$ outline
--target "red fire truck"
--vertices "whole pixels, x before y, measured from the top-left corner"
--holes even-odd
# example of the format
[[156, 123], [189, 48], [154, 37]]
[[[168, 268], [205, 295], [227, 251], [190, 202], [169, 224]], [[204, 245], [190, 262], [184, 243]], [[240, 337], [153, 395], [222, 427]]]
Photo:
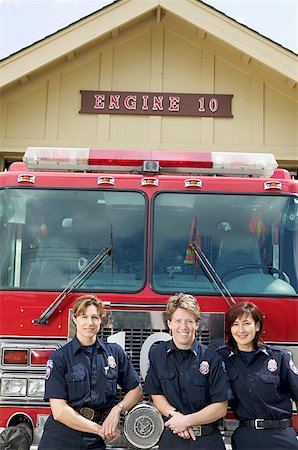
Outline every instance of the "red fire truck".
[[[122, 345], [143, 378], [146, 373], [148, 350], [155, 340], [169, 339], [164, 318], [165, 302], [174, 292], [187, 292], [196, 295], [203, 311], [198, 339], [215, 348], [223, 343], [224, 329], [224, 314], [232, 304], [245, 299], [255, 302], [265, 314], [265, 341], [291, 351], [297, 362], [298, 271], [298, 182], [292, 179], [287, 171], [279, 169], [272, 154], [205, 153], [154, 151], [118, 151], [82, 148], [31, 148], [27, 149], [22, 162], [13, 163], [7, 171], [0, 174], [0, 279], [1, 285], [0, 300], [1, 316], [0, 323], [1, 349], [0, 428], [24, 426], [37, 444], [50, 406], [43, 401], [45, 364], [50, 354], [74, 334], [71, 317], [71, 306], [75, 298], [83, 293], [95, 293], [105, 302], [109, 318], [101, 334], [104, 338]], [[128, 448], [126, 438], [138, 448], [147, 448], [155, 443], [159, 435], [159, 419], [146, 401], [134, 409], [124, 420], [125, 439], [116, 447]]]

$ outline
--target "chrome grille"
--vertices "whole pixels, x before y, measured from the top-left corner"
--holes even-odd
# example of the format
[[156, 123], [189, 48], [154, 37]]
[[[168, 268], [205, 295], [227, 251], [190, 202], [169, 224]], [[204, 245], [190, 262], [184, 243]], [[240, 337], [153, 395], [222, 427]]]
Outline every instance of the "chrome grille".
[[[140, 354], [142, 346], [145, 341], [148, 337], [154, 333], [159, 332], [168, 332], [168, 329], [138, 329], [118, 328], [114, 328], [110, 329], [106, 328], [99, 333], [100, 338], [106, 340], [110, 335], [125, 331], [125, 350], [128, 356], [129, 356], [136, 371], [140, 374]], [[205, 345], [209, 345], [210, 341], [209, 330], [202, 330], [197, 333], [197, 339]]]

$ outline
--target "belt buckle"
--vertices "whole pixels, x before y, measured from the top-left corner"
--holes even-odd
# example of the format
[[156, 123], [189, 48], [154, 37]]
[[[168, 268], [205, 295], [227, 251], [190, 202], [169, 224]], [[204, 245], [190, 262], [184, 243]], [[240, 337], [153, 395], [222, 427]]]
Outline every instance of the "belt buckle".
[[94, 419], [95, 415], [95, 410], [91, 409], [93, 408], [86, 407], [82, 407], [81, 409], [80, 407], [79, 413], [84, 417], [92, 421]]
[[260, 422], [264, 422], [264, 419], [255, 419], [254, 422], [255, 429], [260, 430], [266, 429], [265, 428], [264, 426], [259, 424]]
[[202, 427], [201, 425], [197, 425], [192, 427], [194, 432], [195, 436], [199, 437], [202, 436]]

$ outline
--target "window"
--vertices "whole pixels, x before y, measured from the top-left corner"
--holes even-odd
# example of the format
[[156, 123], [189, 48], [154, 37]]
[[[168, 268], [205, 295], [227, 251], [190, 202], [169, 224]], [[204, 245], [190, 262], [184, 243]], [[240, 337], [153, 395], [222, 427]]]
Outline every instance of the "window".
[[164, 192], [157, 195], [154, 200], [152, 238], [153, 236], [153, 287], [157, 292], [168, 293], [185, 291], [197, 294], [216, 295], [218, 290], [194, 257], [187, 245], [195, 240], [207, 258], [232, 294], [259, 296], [294, 296], [298, 294], [297, 271], [298, 201], [296, 197], [275, 195], [247, 195], [191, 193]]
[[1, 226], [0, 231], [1, 246], [0, 255], [0, 276], [2, 288], [11, 288], [49, 290], [62, 290], [81, 273], [95, 256], [105, 247], [112, 246], [112, 257], [107, 257], [104, 263], [88, 276], [81, 286], [83, 290], [135, 292], [141, 289], [145, 282], [145, 242], [146, 216], [145, 212], [146, 200], [142, 193], [130, 191], [102, 191], [59, 189], [3, 189], [0, 195]]

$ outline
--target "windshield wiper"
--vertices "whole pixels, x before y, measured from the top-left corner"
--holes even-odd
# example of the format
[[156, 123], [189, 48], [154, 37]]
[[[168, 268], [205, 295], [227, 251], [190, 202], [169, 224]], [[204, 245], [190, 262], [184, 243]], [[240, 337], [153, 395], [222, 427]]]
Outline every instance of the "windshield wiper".
[[111, 256], [112, 254], [112, 248], [110, 245], [109, 247], [103, 248], [90, 262], [67, 286], [55, 299], [51, 304], [37, 319], [33, 319], [32, 323], [36, 324], [45, 325], [47, 324], [50, 317], [66, 297], [70, 293], [77, 287], [83, 284], [84, 281], [105, 261], [108, 255]]
[[222, 296], [225, 300], [230, 309], [232, 306], [232, 304], [236, 304], [235, 300], [213, 266], [196, 241], [193, 241], [189, 246], [193, 252], [197, 260], [202, 268], [204, 272], [211, 282], [213, 282]]

